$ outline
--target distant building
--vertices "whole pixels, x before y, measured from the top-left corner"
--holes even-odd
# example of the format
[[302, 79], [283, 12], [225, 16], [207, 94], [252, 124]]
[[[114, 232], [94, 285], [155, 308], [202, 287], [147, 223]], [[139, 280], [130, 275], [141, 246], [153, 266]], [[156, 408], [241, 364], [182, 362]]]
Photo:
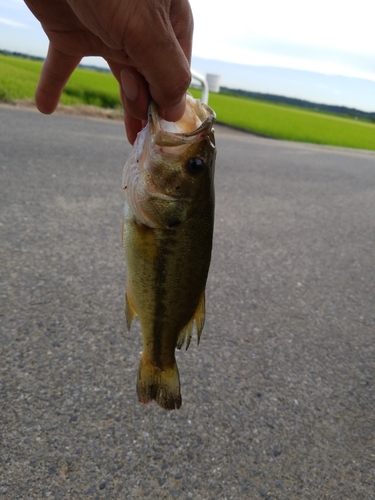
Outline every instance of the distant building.
[[213, 74], [206, 74], [206, 79], [209, 87], [209, 91], [212, 92], [219, 92], [220, 90], [220, 83], [221, 75]]

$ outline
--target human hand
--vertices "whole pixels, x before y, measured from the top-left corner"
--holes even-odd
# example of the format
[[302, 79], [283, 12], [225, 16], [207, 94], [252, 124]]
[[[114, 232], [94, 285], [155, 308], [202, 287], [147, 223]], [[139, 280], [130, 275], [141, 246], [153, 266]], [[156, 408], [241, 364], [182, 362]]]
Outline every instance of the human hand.
[[37, 107], [43, 113], [50, 114], [55, 110], [64, 87], [72, 73], [84, 56], [102, 56], [107, 62], [112, 72], [120, 85], [120, 94], [124, 107], [124, 117], [126, 130], [129, 141], [133, 143], [137, 134], [142, 127], [142, 121], [146, 120], [150, 96], [156, 102], [160, 116], [168, 121], [176, 121], [182, 117], [185, 107], [185, 92], [190, 83], [190, 64], [193, 26], [193, 18], [188, 0], [24, 0], [27, 5], [40, 22], [49, 40], [49, 49], [41, 74], [35, 97]]

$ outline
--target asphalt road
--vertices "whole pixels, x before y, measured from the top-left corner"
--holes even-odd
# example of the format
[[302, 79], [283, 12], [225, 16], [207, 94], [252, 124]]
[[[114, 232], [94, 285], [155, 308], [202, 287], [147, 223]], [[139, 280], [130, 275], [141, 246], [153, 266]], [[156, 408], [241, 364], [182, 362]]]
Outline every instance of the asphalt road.
[[0, 498], [9, 499], [221, 499], [375, 499], [375, 153], [299, 144], [260, 138], [217, 126], [218, 155], [216, 181], [217, 204], [213, 259], [207, 289], [207, 319], [201, 342], [178, 354], [183, 402], [181, 410], [167, 413], [155, 404], [143, 406], [137, 402], [135, 387], [141, 343], [138, 325], [125, 335], [124, 307], [125, 269], [120, 237], [123, 199], [121, 180], [123, 165], [129, 150], [121, 123], [60, 115], [46, 117], [34, 112], [2, 106], [0, 110], [1, 225], [0, 466]]

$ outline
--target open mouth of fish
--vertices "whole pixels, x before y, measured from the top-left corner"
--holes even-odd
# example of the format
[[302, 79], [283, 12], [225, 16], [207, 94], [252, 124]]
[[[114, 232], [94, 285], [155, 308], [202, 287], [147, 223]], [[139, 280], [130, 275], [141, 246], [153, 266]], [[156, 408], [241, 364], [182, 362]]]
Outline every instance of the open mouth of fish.
[[157, 113], [157, 108], [153, 102], [150, 103], [148, 122], [153, 138], [153, 145], [161, 147], [173, 147], [174, 154], [179, 154], [181, 150], [174, 149], [180, 145], [182, 147], [185, 145], [200, 141], [211, 133], [216, 117], [215, 112], [208, 106], [196, 100], [187, 92], [186, 99], [186, 110], [182, 119], [177, 122], [168, 122], [160, 118]]

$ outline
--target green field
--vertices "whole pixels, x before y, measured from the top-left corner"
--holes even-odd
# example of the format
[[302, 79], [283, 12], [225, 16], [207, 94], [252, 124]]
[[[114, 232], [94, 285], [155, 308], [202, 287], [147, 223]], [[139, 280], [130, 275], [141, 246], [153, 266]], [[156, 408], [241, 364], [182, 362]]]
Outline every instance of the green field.
[[[211, 93], [209, 103], [215, 110], [219, 122], [268, 136], [289, 140], [356, 148], [375, 150], [375, 123], [311, 111], [292, 106], [270, 103], [243, 97]], [[121, 108], [118, 90], [118, 84], [111, 74], [79, 68], [74, 72], [64, 90], [61, 100], [64, 105], [87, 104], [108, 108]], [[42, 63], [38, 61], [9, 56], [0, 54], [0, 101], [7, 102], [23, 99], [32, 99], [38, 79]], [[191, 91], [196, 97], [200, 96], [200, 92], [196, 90]]]
[[269, 136], [289, 140], [375, 150], [375, 124], [368, 122], [307, 110], [293, 106], [269, 103], [251, 99], [217, 94], [211, 94], [209, 103], [216, 112], [218, 121], [234, 126]]
[[[121, 106], [118, 89], [118, 83], [111, 74], [103, 72], [78, 68], [71, 77], [63, 92], [61, 99], [61, 103], [66, 105], [83, 104], [95, 105], [100, 107], [113, 108], [120, 108]], [[36, 86], [37, 85], [42, 65], [41, 61], [32, 60], [4, 55], [0, 54], [0, 101], [7, 102], [23, 99], [33, 99]]]

